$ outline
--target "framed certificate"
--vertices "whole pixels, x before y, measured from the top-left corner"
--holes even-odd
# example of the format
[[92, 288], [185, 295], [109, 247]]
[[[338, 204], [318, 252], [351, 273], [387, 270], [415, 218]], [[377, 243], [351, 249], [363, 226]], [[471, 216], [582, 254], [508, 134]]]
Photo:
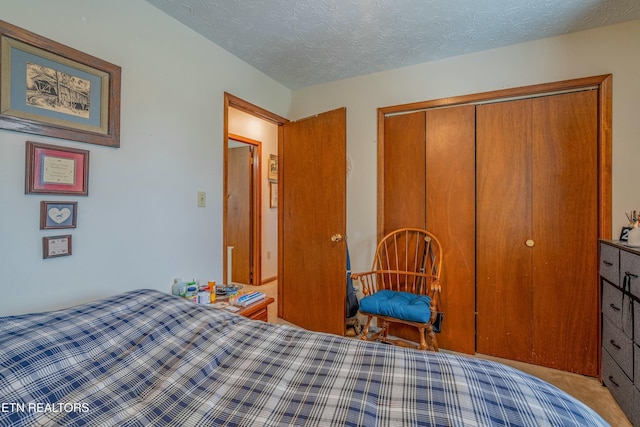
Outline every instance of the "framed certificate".
[[45, 259], [64, 256], [70, 256], [72, 253], [72, 235], [61, 235], [59, 236], [55, 236], [43, 237], [43, 258]]
[[35, 193], [54, 194], [75, 195], [88, 196], [89, 151], [26, 141], [26, 169], [25, 194]]

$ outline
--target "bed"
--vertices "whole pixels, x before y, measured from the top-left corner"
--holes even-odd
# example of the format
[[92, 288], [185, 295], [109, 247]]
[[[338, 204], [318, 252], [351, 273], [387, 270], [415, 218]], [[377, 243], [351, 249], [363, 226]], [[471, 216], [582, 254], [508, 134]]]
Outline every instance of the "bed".
[[0, 426], [284, 426], [295, 425], [330, 426], [602, 426], [609, 425], [588, 407], [548, 383], [498, 363], [451, 354], [426, 352], [307, 331], [298, 328], [250, 320], [226, 311], [202, 306], [153, 290], [136, 290], [87, 304], [56, 311], [0, 318]]

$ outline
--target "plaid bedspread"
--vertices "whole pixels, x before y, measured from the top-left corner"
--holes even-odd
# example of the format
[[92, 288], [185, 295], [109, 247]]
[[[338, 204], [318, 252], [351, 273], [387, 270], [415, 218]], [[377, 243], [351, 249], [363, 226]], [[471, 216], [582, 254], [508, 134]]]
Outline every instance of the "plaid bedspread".
[[292, 327], [248, 320], [228, 312], [200, 306], [158, 291], [137, 290], [93, 303], [53, 312], [0, 318], [0, 426], [288, 426], [293, 425], [340, 426], [594, 426], [607, 425], [598, 415], [565, 393], [536, 378], [497, 363], [442, 353], [431, 353], [311, 332]]

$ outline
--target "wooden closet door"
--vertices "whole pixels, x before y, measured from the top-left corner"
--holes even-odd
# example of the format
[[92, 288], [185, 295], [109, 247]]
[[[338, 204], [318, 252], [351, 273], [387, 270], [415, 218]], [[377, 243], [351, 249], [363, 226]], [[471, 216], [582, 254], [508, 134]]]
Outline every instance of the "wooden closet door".
[[477, 352], [592, 376], [597, 375], [598, 288], [597, 273], [598, 204], [597, 163], [597, 96], [594, 90], [481, 106], [477, 107], [477, 171], [478, 189], [477, 214]]
[[532, 237], [531, 212], [531, 147], [530, 143], [531, 125], [531, 100], [503, 102], [478, 106], [476, 110], [476, 144], [477, 200], [476, 204], [477, 228], [476, 264], [477, 272], [477, 325], [476, 352], [484, 354], [532, 363], [532, 320], [531, 316], [532, 298], [532, 250], [524, 243]]
[[598, 295], [599, 291], [597, 242], [598, 238], [597, 123], [597, 92], [594, 90], [550, 96], [532, 100], [533, 222], [534, 247], [533, 252], [533, 357], [535, 364], [591, 376], [597, 376], [598, 356]]
[[426, 111], [426, 184], [425, 188], [426, 200], [426, 229], [432, 232], [441, 242], [443, 253], [443, 262], [441, 279], [442, 287], [442, 304], [445, 315], [442, 332], [438, 337], [439, 347], [449, 350], [471, 354], [475, 352], [475, 168], [475, 109], [473, 105], [434, 109]]

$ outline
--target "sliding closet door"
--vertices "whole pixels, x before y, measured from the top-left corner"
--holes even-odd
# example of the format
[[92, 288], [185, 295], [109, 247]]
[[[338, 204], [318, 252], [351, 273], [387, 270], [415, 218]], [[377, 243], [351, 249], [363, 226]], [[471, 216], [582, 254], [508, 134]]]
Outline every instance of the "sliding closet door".
[[598, 288], [597, 273], [598, 206], [597, 157], [597, 92], [585, 91], [481, 106], [477, 107], [477, 339], [477, 352], [504, 358], [522, 361], [591, 376], [597, 375]]
[[533, 228], [535, 239], [533, 262], [533, 357], [536, 364], [592, 376], [597, 376], [598, 352], [598, 298], [599, 290], [597, 241], [598, 237], [597, 124], [597, 92], [592, 90], [552, 96], [532, 100], [532, 160], [534, 169], [533, 180]]
[[[474, 132], [475, 109], [469, 105], [391, 116], [384, 118], [384, 136], [382, 178], [383, 195], [382, 226], [383, 234], [404, 227], [426, 228], [438, 238], [443, 248], [442, 295], [441, 301], [445, 314], [445, 325], [442, 332], [438, 337], [440, 347], [459, 352], [474, 353], [475, 340], [474, 259], [475, 255], [474, 210], [475, 201]], [[414, 341], [420, 340], [414, 329], [394, 324], [390, 332], [394, 335]]]
[[438, 337], [440, 347], [459, 352], [475, 353], [475, 216], [474, 212], [475, 200], [475, 107], [471, 105], [426, 110], [426, 185], [425, 189], [426, 201], [426, 228], [438, 238], [443, 248], [442, 291], [442, 304], [445, 317], [443, 331]]
[[527, 100], [482, 105], [477, 107], [476, 125], [477, 199], [476, 211], [477, 219], [477, 352], [503, 358], [532, 363], [532, 318], [531, 314], [532, 294], [532, 250], [525, 243], [532, 238], [531, 209], [531, 102]]

